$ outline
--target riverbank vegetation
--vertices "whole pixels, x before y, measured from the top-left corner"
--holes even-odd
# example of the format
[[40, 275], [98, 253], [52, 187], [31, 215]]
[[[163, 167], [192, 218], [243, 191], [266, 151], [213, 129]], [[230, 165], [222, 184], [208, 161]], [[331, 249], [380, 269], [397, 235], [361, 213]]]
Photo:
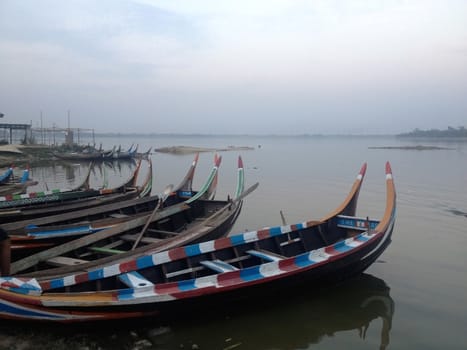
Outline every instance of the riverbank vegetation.
[[411, 132], [399, 134], [396, 136], [401, 137], [422, 137], [439, 138], [443, 138], [447, 137], [452, 138], [467, 138], [467, 129], [463, 126], [456, 128], [450, 126], [445, 130], [433, 129], [427, 130], [423, 130], [416, 128]]

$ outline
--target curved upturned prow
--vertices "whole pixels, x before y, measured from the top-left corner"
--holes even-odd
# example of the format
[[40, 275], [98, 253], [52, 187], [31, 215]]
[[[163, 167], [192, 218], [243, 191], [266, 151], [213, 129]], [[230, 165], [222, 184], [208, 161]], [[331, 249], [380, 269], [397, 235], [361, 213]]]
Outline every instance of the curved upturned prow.
[[20, 180], [20, 183], [25, 183], [29, 180], [29, 176], [30, 168], [29, 163], [26, 168], [23, 172], [22, 176]]
[[218, 169], [220, 165], [223, 156], [219, 156], [216, 152], [214, 159], [214, 165], [217, 170], [211, 183], [204, 197], [202, 198], [213, 200], [215, 196], [217, 190], [218, 178]]
[[[217, 181], [216, 179], [218, 171], [219, 166], [221, 162], [222, 157], [216, 155], [215, 158], [215, 163], [209, 175], [207, 180], [199, 191], [194, 195], [190, 198], [185, 201], [185, 203], [189, 204], [199, 199], [209, 199], [210, 195], [211, 194], [212, 194], [216, 187]], [[213, 188], [213, 183], [215, 184]]]
[[386, 208], [383, 217], [380, 222], [375, 229], [376, 232], [385, 232], [394, 222], [396, 207], [396, 194], [395, 187], [393, 179], [392, 170], [389, 162], [386, 162]]
[[235, 198], [237, 198], [243, 193], [244, 189], [244, 167], [242, 158], [239, 155], [238, 160], [238, 171], [237, 186], [235, 194]]
[[196, 168], [198, 161], [199, 157], [199, 153], [197, 153], [187, 173], [181, 183], [175, 188], [174, 192], [182, 191], [183, 192], [191, 192], [192, 190], [192, 185]]
[[132, 188], [136, 187], [137, 180], [141, 165], [142, 161], [140, 159], [138, 162], [135, 170], [130, 177], [125, 183], [123, 186], [127, 188]]
[[152, 183], [153, 173], [152, 162], [150, 158], [148, 160], [149, 165], [148, 166], [148, 170], [146, 178], [142, 185], [138, 188], [139, 192], [138, 198], [142, 198], [150, 195], [152, 191]]
[[91, 170], [93, 167], [93, 161], [90, 161], [90, 163], [88, 167], [87, 173], [83, 181], [79, 186], [79, 187], [74, 188], [77, 190], [88, 190], [91, 188], [90, 184], [90, 180]]
[[366, 171], [367, 167], [367, 163], [364, 163], [361, 168], [359, 173], [347, 197], [338, 208], [324, 217], [319, 221], [323, 222], [326, 221], [337, 215], [342, 215], [355, 216], [358, 198], [360, 190]]

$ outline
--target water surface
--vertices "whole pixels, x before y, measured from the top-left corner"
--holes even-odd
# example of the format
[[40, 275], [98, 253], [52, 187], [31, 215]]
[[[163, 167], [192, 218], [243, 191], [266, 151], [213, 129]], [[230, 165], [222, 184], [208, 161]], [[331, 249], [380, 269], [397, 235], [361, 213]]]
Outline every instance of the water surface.
[[[229, 308], [229, 302], [214, 313], [202, 314], [189, 319], [131, 321], [117, 324], [103, 324], [97, 327], [30, 325], [26, 327], [1, 321], [0, 329], [0, 348], [15, 348], [15, 340], [26, 348], [63, 349], [131, 349], [138, 346], [156, 349], [190, 349], [197, 346], [201, 349], [380, 349], [465, 349], [467, 344], [467, 251], [467, 216], [467, 142], [422, 142], [427, 145], [452, 148], [447, 150], [368, 149], [372, 147], [416, 145], [416, 142], [388, 137], [188, 137], [129, 138], [100, 139], [108, 149], [118, 144], [127, 147], [138, 141], [141, 150], [156, 147], [180, 145], [224, 148], [230, 145], [255, 147], [252, 151], [222, 152], [217, 198], [224, 198], [235, 192], [237, 157], [241, 155], [245, 164], [246, 186], [259, 182], [259, 188], [246, 198], [242, 212], [232, 232], [238, 232], [281, 224], [281, 209], [288, 223], [320, 218], [333, 209], [344, 199], [362, 164], [367, 161], [368, 168], [360, 196], [357, 215], [381, 218], [385, 203], [385, 161], [391, 161], [397, 192], [397, 216], [392, 243], [377, 263], [371, 266], [363, 277], [333, 288], [310, 285], [306, 289], [252, 301]], [[36, 189], [72, 186], [85, 176], [88, 164], [57, 164], [33, 168], [31, 177], [40, 182]], [[167, 184], [180, 182], [194, 156], [154, 153], [152, 157], [154, 168], [154, 193], [162, 192]], [[93, 170], [91, 181], [96, 186], [101, 185], [105, 173], [111, 184], [123, 183], [134, 167], [134, 163], [102, 164]], [[193, 188], [199, 188], [207, 177], [213, 163], [214, 153], [201, 153]]]

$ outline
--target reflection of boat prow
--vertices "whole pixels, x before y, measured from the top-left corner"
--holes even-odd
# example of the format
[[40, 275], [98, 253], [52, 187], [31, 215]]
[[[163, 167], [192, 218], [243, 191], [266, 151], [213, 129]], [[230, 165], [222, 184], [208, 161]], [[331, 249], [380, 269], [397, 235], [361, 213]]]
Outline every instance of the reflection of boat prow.
[[371, 296], [360, 304], [361, 307], [364, 308], [368, 307], [371, 303], [379, 302], [383, 304], [386, 312], [386, 314], [381, 316], [382, 317], [392, 318], [392, 317], [394, 313], [394, 303], [393, 299], [387, 296]]

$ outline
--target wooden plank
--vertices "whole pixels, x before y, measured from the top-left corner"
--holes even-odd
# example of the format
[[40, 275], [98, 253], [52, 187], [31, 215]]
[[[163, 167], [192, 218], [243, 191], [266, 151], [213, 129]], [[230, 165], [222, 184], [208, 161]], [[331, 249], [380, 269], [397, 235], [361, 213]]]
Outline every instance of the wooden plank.
[[55, 266], [72, 266], [81, 264], [86, 263], [89, 261], [85, 260], [73, 258], [61, 256], [58, 256], [47, 260], [47, 264], [48, 263]]
[[144, 198], [134, 199], [128, 199], [124, 201], [100, 205], [96, 207], [89, 208], [63, 213], [51, 215], [30, 219], [4, 224], [4, 230], [10, 231], [30, 225], [34, 225], [38, 226], [58, 222], [66, 222], [73, 219], [81, 217], [84, 218], [88, 216], [110, 212], [125, 208], [141, 206], [156, 199], [149, 197]]
[[[10, 273], [13, 274], [31, 267], [42, 261], [49, 259], [55, 256], [59, 256], [63, 254], [91, 244], [104, 239], [119, 235], [123, 232], [142, 226], [147, 222], [148, 214], [128, 221], [114, 227], [89, 235], [77, 239], [35, 254], [26, 257], [11, 264]], [[153, 222], [162, 218], [187, 209], [189, 206], [184, 203], [171, 206], [161, 211], [155, 215]]]
[[161, 230], [157, 229], [153, 229], [149, 228], [148, 230], [147, 228], [147, 232], [158, 234], [163, 234], [171, 236], [175, 236], [179, 234], [179, 232], [171, 231]]
[[[164, 239], [155, 238], [151, 237], [142, 237], [140, 241], [147, 244], [154, 243], [156, 243], [164, 241]], [[120, 238], [126, 241], [133, 242], [137, 240], [138, 239], [137, 235], [133, 234], [128, 234], [124, 235]]]
[[114, 249], [102, 247], [89, 247], [88, 249], [95, 252], [111, 255], [117, 254], [121, 254], [125, 252], [126, 251]]

